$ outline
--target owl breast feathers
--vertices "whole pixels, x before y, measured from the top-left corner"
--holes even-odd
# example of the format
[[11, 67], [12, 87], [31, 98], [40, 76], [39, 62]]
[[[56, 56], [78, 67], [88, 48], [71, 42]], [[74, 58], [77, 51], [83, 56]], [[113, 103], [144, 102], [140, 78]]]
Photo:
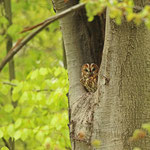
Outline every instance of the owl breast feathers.
[[94, 93], [97, 89], [98, 74], [99, 68], [96, 64], [93, 63], [89, 64], [87, 63], [83, 65], [81, 69], [81, 77], [80, 81], [85, 88], [88, 92], [92, 92]]

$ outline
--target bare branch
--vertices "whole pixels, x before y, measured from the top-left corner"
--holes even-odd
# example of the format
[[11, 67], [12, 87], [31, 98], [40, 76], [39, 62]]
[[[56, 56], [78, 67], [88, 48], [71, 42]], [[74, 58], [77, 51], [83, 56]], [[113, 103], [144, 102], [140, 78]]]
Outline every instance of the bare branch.
[[[36, 92], [45, 92], [43, 91], [47, 92], [51, 92], [55, 90], [47, 89], [34, 89], [31, 91]], [[15, 87], [18, 85], [10, 82], [2, 82], [3, 84]]]
[[12, 86], [18, 86], [16, 84], [9, 82], [1, 82], [4, 84]]
[[33, 92], [51, 92], [55, 90], [43, 89], [34, 89]]
[[10, 51], [3, 60], [0, 64], [0, 73], [4, 67], [11, 59], [17, 52], [20, 52], [18, 51], [22, 49], [21, 48], [25, 45], [41, 31], [51, 23], [65, 16], [70, 13], [82, 8], [85, 6], [85, 3], [81, 3], [83, 4], [78, 4], [60, 13], [45, 20], [43, 24], [37, 29], [31, 33], [26, 37], [19, 42], [18, 41], [18, 45], [14, 45], [16, 46], [10, 50]]
[[2, 138], [3, 141], [5, 145], [9, 150], [10, 148], [9, 143], [4, 139], [6, 138]]
[[[39, 27], [39, 28], [32, 32], [26, 37], [23, 40], [23, 38], [18, 40], [16, 45], [12, 48], [2, 61], [0, 64], [0, 73], [4, 67], [11, 59], [16, 53], [20, 51], [23, 46], [24, 46], [32, 39], [41, 31], [50, 24], [55, 21], [66, 16], [67, 15], [84, 7], [86, 3], [82, 3], [71, 7], [60, 13], [47, 19], [44, 21], [30, 28], [28, 28], [22, 31], [23, 32], [25, 32], [33, 29], [37, 27]], [[141, 7], [135, 6], [134, 9], [139, 10], [141, 10]]]

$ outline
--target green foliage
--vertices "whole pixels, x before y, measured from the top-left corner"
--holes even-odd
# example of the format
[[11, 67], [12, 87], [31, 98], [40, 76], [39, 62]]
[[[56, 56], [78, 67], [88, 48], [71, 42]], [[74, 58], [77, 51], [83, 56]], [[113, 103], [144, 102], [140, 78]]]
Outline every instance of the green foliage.
[[[54, 67], [52, 68], [41, 68], [30, 72], [27, 77], [25, 81], [20, 81], [14, 80], [13, 82], [18, 86], [14, 87], [12, 98], [14, 102], [17, 102], [17, 107], [14, 108], [11, 101], [7, 101], [3, 102], [4, 107], [1, 107], [0, 112], [1, 117], [0, 120], [1, 124], [0, 131], [0, 137], [7, 139], [11, 137], [15, 139], [15, 141], [20, 140], [25, 141], [23, 142], [29, 143], [29, 148], [32, 149], [38, 146], [46, 147], [48, 143], [53, 150], [58, 145], [62, 150], [66, 148], [63, 147], [70, 147], [69, 136], [69, 131], [67, 126], [68, 122], [68, 104], [66, 95], [68, 91], [68, 84], [67, 73], [65, 69], [61, 67]], [[35, 144], [30, 144], [31, 140]], [[6, 87], [9, 85], [2, 85]], [[1, 94], [7, 94], [2, 92], [1, 92]]]
[[142, 150], [140, 148], [136, 147], [132, 150]]
[[[146, 123], [142, 124], [142, 125], [141, 129], [136, 129], [133, 133], [132, 137], [130, 137], [129, 141], [132, 142], [136, 142], [134, 141], [140, 140], [144, 138], [145, 138], [145, 137], [150, 135], [150, 123]], [[136, 147], [132, 150], [142, 150], [140, 148]]]
[[89, 19], [89, 21], [91, 21], [93, 20], [95, 15], [101, 15], [101, 13], [107, 8], [105, 7], [109, 8], [109, 14], [112, 19], [116, 19], [115, 20], [118, 25], [120, 25], [123, 18], [125, 17], [128, 22], [133, 21], [138, 25], [139, 25], [143, 22], [149, 29], [150, 27], [150, 6], [148, 5], [143, 8], [139, 6], [135, 6], [133, 0], [98, 0], [81, 0], [81, 2], [86, 2], [86, 7], [87, 15]]
[[[0, 139], [5, 138], [7, 142], [11, 136], [15, 141], [15, 146], [16, 150], [29, 150], [33, 149], [40, 150], [54, 150], [58, 149], [65, 150], [71, 147], [69, 138], [68, 119], [68, 100], [66, 95], [68, 92], [68, 84], [67, 71], [63, 68], [62, 57], [62, 42], [61, 33], [59, 30], [59, 24], [57, 20], [38, 35], [15, 56], [15, 69], [16, 79], [11, 82], [17, 86], [12, 86], [3, 83], [5, 81], [9, 82], [9, 73], [8, 66], [6, 66], [0, 76], [0, 125]], [[12, 15], [13, 24], [8, 28], [8, 20], [4, 16], [4, 14], [0, 14], [0, 60], [2, 60], [6, 54], [6, 50], [7, 34], [13, 39], [13, 44], [15, 44], [19, 38], [23, 37], [28, 33], [22, 34], [18, 33], [25, 27], [34, 25], [55, 14], [54, 13], [51, 3], [51, 1], [47, 0], [42, 1], [38, 0], [22, 1], [12, 0]], [[4, 143], [0, 140], [0, 145], [3, 145], [2, 150], [7, 150], [8, 148], [4, 146]], [[12, 96], [10, 93], [11, 87], [13, 87]], [[0, 6], [1, 12], [4, 12], [3, 7]]]
[[[55, 65], [56, 66], [60, 66], [62, 62], [61, 63], [62, 57], [61, 49], [62, 42], [61, 37], [61, 33], [59, 30], [59, 26], [58, 21], [56, 21], [44, 30], [28, 43], [19, 54], [19, 57], [15, 60], [16, 70], [17, 68], [16, 77], [18, 79], [25, 79], [25, 77], [32, 69], [39, 68], [43, 66], [47, 66], [50, 67]], [[12, 0], [12, 19], [13, 23], [9, 28], [7, 27], [8, 23], [7, 19], [4, 16], [5, 13], [1, 14], [0, 12], [0, 50], [1, 54], [0, 56], [0, 60], [2, 60], [6, 54], [6, 40], [7, 34], [11, 36], [13, 39], [13, 45], [16, 43], [19, 38], [23, 38], [28, 33], [20, 34], [20, 33], [24, 28], [28, 26], [32, 26], [37, 24], [51, 16], [54, 15], [54, 12], [51, 4], [49, 0], [39, 1], [41, 0], [30, 0], [30, 2], [26, 1], [22, 1]], [[9, 78], [8, 75], [4, 74], [0, 75], [0, 77], [7, 80]], [[8, 69], [6, 66], [3, 71], [3, 72], [7, 73]], [[4, 12], [4, 8], [0, 7], [1, 11]], [[25, 66], [25, 69], [21, 69], [19, 68], [24, 68]]]
[[94, 139], [91, 143], [92, 146], [96, 148], [99, 148], [101, 144], [101, 141], [97, 139]]
[[10, 150], [5, 146], [0, 149], [2, 150]]
[[142, 125], [142, 128], [148, 131], [149, 135], [150, 133], [150, 123], [146, 123]]

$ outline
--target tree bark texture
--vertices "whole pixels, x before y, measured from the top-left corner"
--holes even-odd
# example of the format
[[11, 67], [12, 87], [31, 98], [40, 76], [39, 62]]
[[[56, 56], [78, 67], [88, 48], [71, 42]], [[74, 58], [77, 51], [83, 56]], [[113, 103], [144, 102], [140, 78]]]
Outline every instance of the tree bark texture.
[[[91, 112], [90, 110], [88, 114], [88, 109], [90, 109], [88, 103], [95, 99], [90, 97], [87, 101], [83, 100], [86, 99], [87, 95], [86, 91], [84, 89], [81, 85], [80, 80], [81, 70], [81, 66], [85, 63], [91, 63], [93, 62], [99, 65], [100, 65], [103, 46], [103, 38], [102, 30], [100, 30], [102, 25], [101, 25], [99, 17], [96, 17], [93, 22], [89, 23], [87, 20], [85, 9], [82, 9], [69, 15], [61, 19], [60, 20], [60, 24], [63, 35], [65, 50], [66, 50], [67, 64], [69, 79], [70, 87], [69, 94], [70, 116], [70, 135], [72, 144], [72, 148], [73, 150], [77, 150], [90, 149], [89, 141], [90, 141], [91, 129], [92, 111]], [[78, 3], [78, 1], [76, 0], [72, 0], [65, 3], [64, 0], [53, 0], [53, 2], [56, 12], [58, 13]], [[82, 133], [87, 135], [86, 138], [80, 138], [80, 134], [82, 137]], [[86, 119], [85, 120], [85, 116], [84, 116], [87, 111]], [[94, 30], [97, 29], [99, 30]]]
[[[143, 123], [150, 122], [150, 84], [149, 80], [150, 68], [150, 32], [143, 24], [137, 27], [134, 23], [127, 23], [124, 18], [120, 26], [116, 25], [114, 20], [109, 19], [109, 9], [106, 13], [106, 27], [104, 47], [102, 61], [99, 74], [98, 89], [95, 94], [86, 93], [80, 82], [81, 65], [87, 62], [89, 63], [94, 62], [100, 65], [102, 49], [101, 44], [103, 43], [102, 36], [100, 19], [96, 18], [92, 23], [88, 23], [84, 9], [71, 14], [60, 20], [60, 24], [63, 35], [65, 49], [66, 51], [68, 71], [70, 87], [69, 95], [70, 113], [70, 133], [73, 150], [131, 150], [135, 147], [140, 147], [144, 150], [149, 150], [150, 146], [149, 137], [135, 142], [129, 142], [129, 139], [132, 135], [135, 129], [139, 129]], [[53, 0], [57, 13], [77, 3], [77, 0], [72, 0], [64, 3], [64, 0]], [[149, 0], [136, 0], [135, 5], [143, 7]], [[96, 148], [90, 143], [95, 140], [99, 140], [103, 143], [101, 146]]]
[[[106, 31], [105, 42], [102, 61], [101, 67], [99, 75], [99, 81], [98, 98], [100, 102], [99, 105], [95, 111], [95, 115], [93, 120], [94, 124], [94, 129], [93, 138], [100, 139], [102, 142], [101, 150], [130, 150], [135, 147], [139, 147], [144, 150], [149, 150], [150, 146], [150, 139], [148, 138], [134, 142], [129, 142], [129, 138], [133, 133], [135, 129], [139, 129], [143, 123], [150, 122], [150, 84], [149, 80], [150, 68], [150, 42], [149, 44], [150, 36], [150, 32], [143, 24], [138, 27], [133, 23], [127, 23], [124, 19], [120, 26], [117, 26], [114, 21], [109, 18], [109, 9], [107, 12]], [[141, 6], [142, 6], [147, 2], [138, 0], [135, 4]]]

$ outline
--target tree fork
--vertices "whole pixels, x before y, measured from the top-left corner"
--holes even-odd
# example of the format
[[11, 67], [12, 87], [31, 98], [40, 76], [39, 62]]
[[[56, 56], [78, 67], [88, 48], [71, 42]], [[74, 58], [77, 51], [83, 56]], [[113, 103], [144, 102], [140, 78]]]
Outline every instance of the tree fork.
[[[100, 66], [103, 47], [104, 37], [104, 23], [100, 22], [100, 17], [96, 16], [93, 22], [88, 22], [87, 19], [85, 9], [82, 9], [77, 12], [74, 12], [65, 17], [60, 19], [60, 24], [63, 35], [65, 50], [66, 50], [67, 64], [68, 73], [70, 84], [69, 96], [70, 128], [70, 132], [72, 147], [73, 150], [81, 150], [86, 149], [91, 150], [91, 140], [93, 129], [92, 124], [94, 117], [94, 113], [95, 103], [93, 97], [95, 97], [95, 94], [88, 94], [81, 85], [80, 82], [81, 66], [85, 63], [96, 63]], [[56, 12], [59, 13], [78, 3], [78, 1], [76, 0], [69, 1], [65, 3], [64, 0], [52, 0], [55, 7]]]

